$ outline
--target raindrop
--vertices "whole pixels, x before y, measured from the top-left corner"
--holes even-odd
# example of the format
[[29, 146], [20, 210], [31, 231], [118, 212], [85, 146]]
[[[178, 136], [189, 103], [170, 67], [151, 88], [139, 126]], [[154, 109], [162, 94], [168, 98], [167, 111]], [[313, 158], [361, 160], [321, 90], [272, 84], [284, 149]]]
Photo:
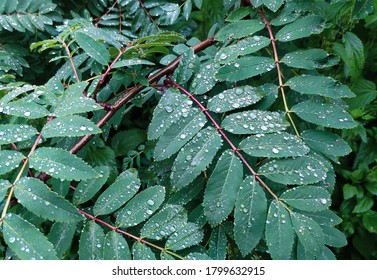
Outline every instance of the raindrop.
[[327, 204], [327, 199], [323, 198], [321, 199], [320, 200], [320, 201], [323, 205]]
[[10, 243], [14, 243], [15, 241], [15, 237], [10, 237], [9, 240]]

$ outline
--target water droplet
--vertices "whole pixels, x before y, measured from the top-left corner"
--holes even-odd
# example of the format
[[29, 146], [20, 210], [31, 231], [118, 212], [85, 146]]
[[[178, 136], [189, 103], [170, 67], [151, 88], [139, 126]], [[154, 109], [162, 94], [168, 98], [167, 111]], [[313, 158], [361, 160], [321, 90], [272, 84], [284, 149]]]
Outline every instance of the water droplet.
[[27, 111], [25, 113], [24, 111], [24, 116], [28, 117], [28, 115], [29, 117], [31, 113]]
[[276, 154], [280, 152], [279, 151], [277, 148], [273, 148], [272, 151], [272, 152]]
[[155, 202], [154, 201], [150, 199], [150, 200], [147, 201], [147, 203], [148, 205], [153, 206]]
[[323, 205], [327, 204], [327, 199], [323, 198], [321, 199], [320, 200], [320, 201]]
[[10, 243], [14, 243], [15, 241], [15, 237], [10, 237], [9, 240]]

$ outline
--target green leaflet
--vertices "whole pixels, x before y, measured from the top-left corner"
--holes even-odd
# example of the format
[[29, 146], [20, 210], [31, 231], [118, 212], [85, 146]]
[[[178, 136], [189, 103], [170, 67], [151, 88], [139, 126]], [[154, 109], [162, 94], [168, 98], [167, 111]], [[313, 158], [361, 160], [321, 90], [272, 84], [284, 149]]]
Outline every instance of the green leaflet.
[[179, 189], [184, 187], [191, 183], [212, 161], [222, 144], [222, 139], [216, 130], [212, 127], [208, 127], [197, 133], [193, 139], [181, 149], [177, 157], [174, 162], [172, 169], [172, 182], [173, 186]]
[[272, 112], [257, 110], [251, 110], [238, 113], [231, 114], [225, 117], [221, 125], [226, 130], [234, 134], [250, 134], [269, 133], [281, 131], [286, 129], [289, 124], [286, 120], [282, 112]]
[[257, 51], [269, 45], [271, 41], [269, 38], [262, 36], [255, 36], [247, 38], [238, 41], [236, 44], [225, 47], [219, 50], [216, 54], [215, 58], [215, 62], [219, 64], [226, 64], [231, 62], [235, 60], [240, 56], [248, 55]]
[[253, 10], [252, 9], [250, 6], [245, 6], [247, 7], [240, 7], [236, 9], [229, 14], [225, 20], [228, 22], [237, 22], [239, 21], [251, 13], [252, 13]]
[[21, 100], [18, 101], [16, 101], [8, 103], [2, 107], [2, 113], [14, 116], [21, 117], [28, 119], [35, 119], [44, 117], [50, 114], [51, 113], [42, 106], [34, 102], [28, 102]]
[[203, 232], [199, 229], [197, 225], [193, 223], [188, 223], [185, 225], [177, 231], [172, 234], [168, 239], [165, 244], [165, 248], [173, 251], [185, 249], [197, 244], [202, 240], [203, 236]]
[[355, 94], [351, 92], [349, 88], [337, 81], [330, 77], [319, 76], [305, 75], [300, 76], [296, 76], [287, 81], [286, 84], [292, 89], [303, 94], [308, 94], [319, 95], [332, 98], [355, 97]]
[[350, 114], [345, 111], [342, 107], [332, 104], [320, 103], [309, 101], [308, 101], [297, 104], [291, 108], [291, 111], [295, 113], [302, 119], [311, 123], [327, 127], [343, 129], [344, 128], [346, 129], [353, 128], [357, 125]]
[[64, 93], [59, 104], [57, 106], [54, 111], [54, 115], [57, 117], [69, 116], [70, 115], [88, 112], [102, 109], [102, 107], [100, 106], [92, 99], [84, 96], [83, 93], [88, 84], [87, 82], [80, 82], [69, 86], [67, 90]]
[[306, 130], [301, 134], [305, 143], [312, 149], [318, 152], [335, 156], [344, 156], [348, 154], [352, 151], [348, 144], [338, 135], [327, 131], [313, 130]]
[[114, 64], [112, 68], [119, 68], [131, 66], [136, 65], [154, 65], [154, 63], [146, 60], [138, 59], [129, 59], [125, 60], [120, 60], [115, 63]]
[[95, 203], [93, 209], [95, 216], [108, 214], [113, 212], [117, 210], [136, 194], [139, 189], [140, 185], [140, 181], [137, 176], [137, 173], [127, 170], [120, 174], [116, 181], [100, 194]]
[[144, 221], [156, 211], [161, 205], [165, 198], [165, 188], [161, 186], [153, 186], [146, 189], [139, 193], [128, 202], [118, 213], [116, 221], [117, 227], [128, 227], [135, 226], [140, 223]]
[[312, 219], [299, 213], [293, 212], [291, 214], [292, 224], [296, 234], [297, 234], [298, 238], [305, 249], [316, 256], [320, 254], [325, 241], [324, 238], [323, 232], [320, 226]]
[[346, 237], [343, 232], [333, 227], [321, 226], [323, 232], [324, 238], [324, 243], [329, 246], [336, 247], [338, 248], [343, 247], [347, 245], [347, 241]]
[[307, 37], [313, 34], [318, 34], [322, 32], [325, 26], [325, 20], [321, 16], [313, 15], [309, 15], [299, 19], [291, 23], [286, 25], [277, 32], [275, 38], [280, 41], [285, 42]]
[[117, 156], [126, 156], [128, 152], [132, 150], [137, 149], [140, 144], [144, 143], [147, 139], [146, 135], [146, 131], [142, 129], [135, 128], [133, 129], [118, 132], [112, 139], [111, 144], [111, 146]]
[[102, 132], [93, 122], [83, 117], [79, 116], [65, 116], [63, 117], [59, 117], [49, 122], [43, 127], [42, 132], [43, 137], [47, 138], [56, 137], [65, 137], [82, 136], [92, 134], [97, 134]]
[[365, 228], [371, 233], [377, 233], [377, 212], [370, 210], [363, 214], [363, 217], [362, 221]]
[[[106, 166], [101, 166], [99, 167], [95, 167], [94, 170], [99, 174], [99, 178], [93, 178], [82, 181], [77, 186], [73, 196], [73, 202], [76, 206], [77, 205], [84, 203], [91, 199], [101, 188], [106, 182], [110, 172], [109, 168]], [[114, 183], [115, 184], [121, 178], [121, 174]]]
[[227, 251], [227, 244], [228, 246], [226, 234], [221, 225], [212, 230], [209, 241], [209, 246], [208, 253], [211, 259], [218, 260], [224, 260], [226, 259]]
[[80, 237], [79, 248], [79, 256], [80, 260], [101, 260], [103, 255], [103, 248], [105, 237], [105, 235], [101, 227], [93, 221], [87, 221], [83, 229]]
[[34, 178], [28, 178], [25, 177], [18, 180], [14, 187], [15, 196], [21, 204], [33, 213], [39, 216], [53, 221], [64, 222], [78, 222], [84, 218], [78, 213], [76, 208], [69, 202], [65, 199], [49, 189], [49, 187], [39, 180]]
[[207, 254], [201, 253], [194, 253], [196, 252], [188, 254], [185, 258], [185, 260], [211, 260], [211, 259]]
[[155, 240], [159, 240], [163, 239], [167, 237], [176, 231], [187, 223], [187, 214], [184, 208], [180, 206], [174, 205], [168, 205], [148, 220], [145, 224], [141, 230], [140, 234], [142, 238], [146, 238]]
[[262, 21], [253, 19], [254, 20], [243, 20], [238, 22], [234, 22], [224, 26], [217, 34], [215, 38], [215, 40], [220, 41], [224, 41], [228, 39], [238, 39], [244, 37], [249, 36], [263, 29], [264, 25]]
[[234, 194], [238, 192], [239, 187], [242, 181], [243, 173], [243, 168], [242, 164], [235, 153], [231, 150], [225, 150], [222, 154], [217, 162], [215, 167], [209, 179], [206, 187], [203, 201], [204, 213], [209, 223], [213, 226], [220, 224], [224, 220], [226, 219], [233, 209], [236, 198]]
[[6, 180], [0, 179], [0, 201], [2, 201], [6, 195], [8, 191], [8, 190], [11, 186], [11, 183], [10, 182]]
[[268, 7], [271, 11], [275, 12], [279, 10], [278, 9], [282, 6], [285, 1], [286, 0], [263, 0], [263, 4]]
[[41, 147], [34, 151], [30, 157], [30, 167], [35, 169], [39, 171], [45, 172], [53, 177], [69, 180], [83, 180], [91, 178], [98, 177], [99, 175], [96, 171], [81, 159], [65, 150], [57, 148], [53, 148]]
[[293, 247], [294, 239], [294, 232], [289, 212], [285, 209], [283, 205], [275, 200], [273, 200], [270, 205], [267, 216], [265, 234], [267, 245], [269, 249], [270, 254], [273, 259], [280, 260], [286, 260], [290, 259]]
[[84, 34], [86, 33], [77, 32], [75, 35], [77, 42], [82, 49], [91, 57], [99, 63], [103, 65], [107, 65], [107, 64], [110, 60], [110, 56], [104, 44], [96, 41], [88, 35]]
[[130, 250], [127, 242], [120, 233], [118, 233], [114, 231], [111, 231], [106, 234], [104, 242], [103, 257], [104, 260], [130, 260], [132, 259]]
[[19, 142], [24, 141], [30, 139], [38, 133], [36, 129], [33, 127], [28, 125], [10, 124], [3, 124], [5, 125], [0, 125], [0, 145]]
[[25, 260], [57, 260], [56, 252], [52, 245], [47, 239], [34, 225], [15, 214], [7, 214], [3, 220], [3, 227], [2, 231], [4, 240], [8, 246], [12, 249], [20, 259]]
[[168, 158], [172, 155], [179, 151], [188, 141], [198, 133], [207, 122], [206, 118], [202, 111], [197, 108], [192, 108], [187, 112], [182, 110], [182, 117], [180, 118], [168, 128], [160, 138], [155, 147], [154, 154], [155, 160], [159, 161]]
[[295, 208], [306, 211], [312, 212], [316, 212], [326, 210], [331, 204], [331, 200], [330, 193], [325, 189], [321, 187], [313, 186], [299, 186], [301, 187], [296, 187], [288, 190], [283, 193], [280, 197], [280, 199], [289, 205]]
[[0, 175], [6, 174], [8, 172], [18, 167], [22, 160], [25, 158], [23, 154], [19, 152], [15, 151], [7, 150], [4, 150], [0, 151]]
[[133, 260], [156, 260], [156, 257], [150, 247], [140, 242], [135, 242], [132, 247], [132, 250]]
[[148, 129], [148, 139], [152, 140], [160, 137], [171, 125], [179, 120], [183, 115], [187, 115], [191, 108], [193, 102], [185, 95], [180, 93], [178, 89], [173, 88], [169, 88], [164, 94], [161, 98], [158, 104], [154, 110], [153, 117]]
[[208, 100], [207, 109], [217, 113], [221, 113], [249, 106], [256, 103], [263, 98], [262, 94], [255, 88], [248, 85], [233, 88], [228, 90], [226, 90]]
[[325, 179], [327, 170], [322, 162], [308, 156], [302, 156], [302, 157], [283, 159], [276, 160], [272, 160], [263, 165], [258, 172], [261, 176], [262, 175], [275, 182], [288, 185], [297, 185], [310, 184], [318, 182]]
[[242, 182], [237, 196], [234, 214], [234, 238], [243, 256], [245, 256], [251, 252], [257, 245], [262, 237], [266, 220], [267, 210], [267, 200], [263, 189], [256, 181], [254, 176], [249, 176]]
[[291, 67], [299, 68], [304, 69], [310, 70], [319, 68], [320, 69], [330, 67], [338, 64], [339, 60], [337, 57], [330, 55], [325, 51], [321, 49], [317, 49], [313, 49], [303, 50], [299, 50], [292, 52], [286, 54], [281, 60], [281, 62]]
[[74, 223], [70, 223], [62, 222], [64, 223], [55, 222], [52, 226], [50, 230], [48, 235], [48, 239], [53, 245], [57, 253], [57, 255], [59, 259], [63, 259], [64, 255], [70, 247], [76, 231], [77, 225]]
[[190, 92], [191, 92], [195, 95], [200, 95], [205, 93], [212, 89], [215, 85], [216, 83], [215, 74], [217, 71], [219, 66], [217, 64], [213, 63], [209, 63], [207, 64], [202, 64], [202, 66], [198, 74], [194, 76], [194, 78], [191, 84], [190, 85]]
[[331, 227], [340, 224], [342, 221], [342, 219], [335, 214], [335, 213], [330, 210], [324, 210], [322, 211], [316, 212], [312, 212], [296, 211], [306, 216], [311, 218], [316, 221], [319, 225], [323, 226], [327, 226]]
[[183, 53], [181, 59], [177, 68], [174, 72], [173, 79], [176, 83], [181, 84], [183, 84], [187, 82], [191, 77], [196, 69], [195, 70], [197, 64], [198, 66], [199, 59], [195, 54], [192, 48], [188, 48], [186, 52]]
[[235, 60], [235, 62], [231, 64], [227, 64], [219, 69], [218, 70], [215, 76], [218, 80], [223, 81], [235, 82], [247, 79], [270, 71], [275, 68], [275, 64], [273, 59], [266, 57], [248, 56]]
[[279, 133], [267, 134], [259, 134], [250, 136], [245, 139], [240, 143], [239, 148], [248, 154], [252, 156], [259, 157], [266, 157], [275, 158], [288, 157], [301, 156], [307, 154], [310, 150], [297, 136], [290, 134], [286, 132], [277, 132]]

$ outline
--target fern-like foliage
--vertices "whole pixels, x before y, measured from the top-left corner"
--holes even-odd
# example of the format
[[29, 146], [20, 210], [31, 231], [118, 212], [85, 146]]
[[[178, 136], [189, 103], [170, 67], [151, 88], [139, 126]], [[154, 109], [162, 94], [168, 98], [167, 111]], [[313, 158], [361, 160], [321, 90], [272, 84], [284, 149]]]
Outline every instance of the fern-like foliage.
[[[327, 14], [336, 4], [319, 1], [224, 1], [221, 13], [227, 14], [223, 27], [213, 26], [209, 40], [183, 39], [195, 32], [192, 26], [201, 22], [195, 18], [203, 4], [200, 0], [173, 1], [112, 0], [77, 1], [80, 11], [72, 11], [72, 16], [56, 29], [54, 35], [31, 44], [31, 50], [48, 56], [55, 68], [47, 83], [40, 86], [18, 83], [2, 83], [0, 105], [0, 182], [2, 257], [17, 259], [226, 259], [252, 259], [258, 257], [277, 259], [335, 259], [334, 249], [347, 243], [345, 236], [335, 227], [342, 221], [330, 208], [332, 194], [336, 185], [334, 167], [351, 149], [338, 132], [357, 127], [344, 100], [356, 96], [349, 88], [331, 75], [331, 68], [339, 63], [339, 59], [315, 42], [328, 27]], [[36, 32], [26, 27], [31, 18], [44, 24], [36, 28], [48, 35], [45, 27], [52, 24], [61, 9], [51, 2], [30, 0], [26, 1], [3, 1], [0, 5], [0, 25], [8, 31]], [[357, 69], [346, 64], [346, 73], [356, 76]], [[342, 47], [337, 47], [337, 53], [344, 60]], [[354, 36], [344, 33], [350, 45]], [[23, 62], [8, 55], [7, 61]], [[312, 47], [305, 40], [313, 40]]]

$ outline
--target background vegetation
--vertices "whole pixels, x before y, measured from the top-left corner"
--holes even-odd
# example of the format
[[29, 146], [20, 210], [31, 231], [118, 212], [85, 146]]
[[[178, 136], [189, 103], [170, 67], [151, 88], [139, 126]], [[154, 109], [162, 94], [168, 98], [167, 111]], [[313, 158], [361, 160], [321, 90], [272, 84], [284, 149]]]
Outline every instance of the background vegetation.
[[371, 0], [250, 0], [119, 0], [66, 0], [3, 0], [0, 4], [0, 170], [0, 259], [328, 259], [377, 259], [377, 182], [377, 94], [375, 80], [377, 70], [377, 0]]

